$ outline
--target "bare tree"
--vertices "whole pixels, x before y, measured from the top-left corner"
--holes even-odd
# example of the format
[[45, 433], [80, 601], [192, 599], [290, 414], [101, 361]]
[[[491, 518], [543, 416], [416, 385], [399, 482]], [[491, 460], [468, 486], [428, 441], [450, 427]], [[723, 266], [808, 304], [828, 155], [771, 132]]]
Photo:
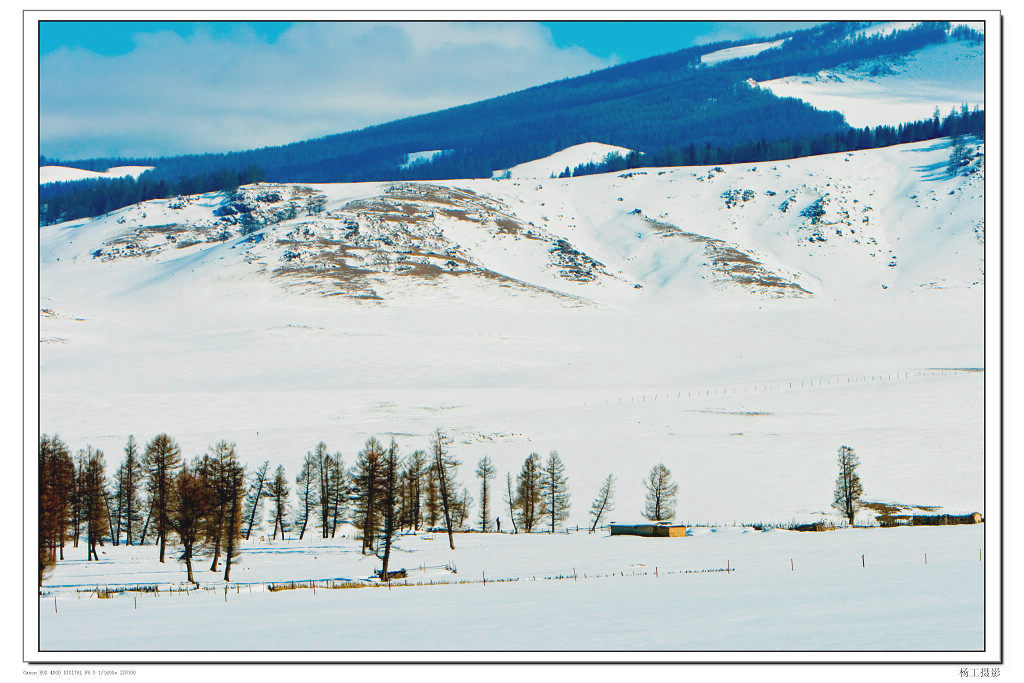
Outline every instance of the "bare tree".
[[273, 479], [268, 483], [267, 494], [271, 501], [272, 516], [270, 520], [273, 526], [272, 540], [276, 539], [277, 533], [280, 528], [283, 540], [288, 527], [287, 518], [287, 501], [289, 493], [288, 480], [285, 473], [284, 467], [279, 465], [276, 470]]
[[432, 467], [436, 474], [443, 512], [449, 540], [450, 549], [455, 550], [452, 529], [452, 518], [451, 511], [454, 495], [453, 489], [457, 468], [460, 463], [445, 450], [450, 443], [438, 427], [431, 438]]
[[60, 548], [60, 559], [63, 559], [63, 546], [65, 533], [69, 524], [71, 501], [73, 494], [75, 470], [74, 462], [65, 444], [55, 434], [52, 438], [44, 434], [40, 438], [39, 446], [38, 473], [39, 514], [38, 521], [39, 584], [41, 587], [45, 577], [57, 562], [57, 549]]
[[852, 448], [844, 445], [837, 450], [837, 459], [839, 470], [835, 484], [833, 507], [848, 520], [849, 524], [853, 524], [856, 511], [859, 506], [860, 500], [863, 490], [861, 482], [856, 470], [860, 463], [858, 457]]
[[160, 562], [164, 562], [169, 508], [168, 491], [177, 469], [181, 466], [180, 449], [177, 443], [166, 434], [159, 434], [148, 443], [143, 458], [143, 466], [147, 469], [148, 485], [151, 495], [152, 508], [151, 513], [155, 519], [160, 547]]
[[299, 540], [302, 540], [309, 521], [310, 514], [314, 506], [315, 498], [315, 488], [314, 484], [316, 467], [312, 453], [307, 453], [302, 466], [296, 478], [296, 494], [298, 501], [295, 524], [299, 526]]
[[473, 501], [468, 488], [463, 487], [461, 494], [452, 497], [451, 506], [451, 516], [453, 528], [460, 529], [464, 528], [466, 522], [469, 517], [469, 511]]
[[265, 497], [265, 488], [267, 481], [267, 474], [269, 467], [269, 460], [263, 463], [252, 475], [252, 480], [244, 502], [243, 515], [246, 521], [243, 534], [245, 540], [249, 539]]
[[317, 444], [313, 452], [314, 471], [316, 479], [317, 506], [322, 538], [328, 538], [331, 534], [332, 521], [335, 509], [333, 492], [335, 485], [334, 459], [328, 450], [326, 443], [322, 441]]
[[507, 471], [506, 478], [507, 490], [505, 496], [505, 501], [508, 506], [510, 519], [513, 526], [513, 532], [517, 534], [518, 530], [516, 525], [515, 502], [516, 498], [512, 488], [512, 474]]
[[339, 522], [344, 518], [347, 510], [348, 496], [346, 473], [344, 463], [340, 452], [336, 452], [333, 456], [329, 456], [329, 466], [330, 484], [328, 488], [328, 493], [330, 501], [330, 537], [335, 537]]
[[125, 532], [125, 543], [132, 546], [134, 538], [133, 532], [142, 520], [141, 516], [139, 494], [139, 487], [143, 479], [143, 472], [138, 453], [138, 446], [134, 436], [130, 435], [124, 449], [125, 456], [115, 475], [115, 491], [119, 512], [118, 519], [120, 524], [115, 534], [120, 535], [122, 524]]
[[481, 480], [480, 509], [480, 519], [481, 531], [486, 533], [490, 530], [491, 522], [490, 496], [489, 493], [489, 480], [493, 479], [496, 473], [496, 470], [491, 460], [487, 455], [479, 460], [475, 475]]
[[108, 496], [103, 452], [89, 445], [84, 452], [86, 463], [81, 487], [82, 497], [82, 512], [83, 520], [86, 525], [87, 555], [88, 560], [99, 559], [96, 548], [103, 536], [109, 532], [109, 512], [107, 508]]
[[438, 484], [437, 472], [432, 460], [425, 465], [424, 480], [424, 506], [426, 514], [426, 520], [429, 528], [433, 528], [437, 526], [438, 522], [442, 515], [441, 502]]
[[85, 449], [80, 449], [76, 454], [73, 461], [74, 473], [72, 478], [73, 486], [71, 492], [69, 531], [72, 541], [73, 548], [78, 548], [79, 539], [83, 522], [83, 503], [84, 499], [83, 484], [85, 480], [85, 472], [87, 464], [87, 455]]
[[523, 527], [525, 533], [530, 533], [539, 520], [540, 516], [540, 473], [541, 467], [539, 455], [532, 452], [526, 459], [516, 481], [515, 516], [519, 526]]
[[238, 541], [241, 537], [242, 519], [242, 503], [245, 493], [245, 468], [239, 461], [236, 444], [221, 440], [212, 446], [209, 452], [197, 464], [197, 474], [206, 481], [211, 490], [210, 511], [204, 531], [205, 543], [212, 548], [211, 572], [218, 571], [221, 552], [223, 548], [225, 563], [225, 581], [229, 575], [232, 560], [238, 555]]
[[379, 516], [379, 508], [382, 486], [382, 469], [385, 452], [379, 441], [375, 437], [371, 437], [365, 442], [363, 450], [358, 453], [351, 477], [356, 489], [356, 514], [362, 530], [362, 551], [364, 555], [372, 552], [374, 541], [380, 521]]
[[173, 482], [172, 494], [169, 498], [170, 512], [168, 522], [171, 528], [178, 534], [182, 547], [182, 552], [178, 559], [185, 563], [188, 581], [198, 585], [194, 578], [192, 561], [195, 554], [196, 546], [200, 543], [205, 524], [206, 518], [209, 513], [212, 492], [209, 484], [193, 471], [201, 464], [197, 460], [191, 468], [185, 464]]
[[[223, 531], [225, 546], [225, 568], [224, 579], [227, 583], [230, 579], [230, 572], [232, 565], [240, 555], [239, 541], [241, 540], [242, 512], [242, 502], [245, 492], [245, 467], [237, 461], [237, 457], [232, 457], [225, 466], [224, 484], [226, 491], [227, 506]], [[234, 444], [231, 444], [231, 456], [235, 455]]]
[[397, 444], [392, 437], [388, 450], [383, 458], [381, 479], [382, 487], [381, 503], [383, 520], [382, 539], [384, 547], [382, 561], [381, 580], [386, 581], [388, 577], [388, 569], [392, 543], [396, 530], [397, 512], [397, 494], [399, 483], [399, 469], [400, 465]]
[[614, 493], [615, 479], [614, 475], [609, 474], [602, 484], [597, 496], [593, 502], [590, 510], [592, 521], [589, 533], [594, 533], [604, 515], [614, 510]]
[[416, 450], [407, 458], [402, 475], [402, 522], [408, 529], [419, 529], [421, 520], [421, 507], [424, 484], [428, 467], [425, 450]]
[[556, 451], [551, 451], [542, 469], [539, 484], [541, 492], [541, 515], [549, 520], [551, 534], [555, 532], [556, 523], [565, 521], [569, 515], [570, 504], [564, 465]]
[[671, 474], [664, 464], [659, 464], [653, 467], [644, 483], [647, 490], [646, 503], [642, 514], [646, 519], [657, 522], [671, 520], [675, 515], [676, 496], [678, 491], [678, 485], [672, 481]]

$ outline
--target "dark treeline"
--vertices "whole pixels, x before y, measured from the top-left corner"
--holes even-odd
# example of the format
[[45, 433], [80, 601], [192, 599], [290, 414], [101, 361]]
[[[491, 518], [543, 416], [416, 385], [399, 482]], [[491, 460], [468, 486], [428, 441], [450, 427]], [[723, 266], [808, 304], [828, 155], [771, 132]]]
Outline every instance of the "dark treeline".
[[[99, 560], [97, 548], [105, 545], [152, 545], [161, 563], [166, 561], [167, 546], [185, 569], [188, 582], [196, 583], [196, 563], [202, 556], [210, 559], [209, 571], [230, 579], [231, 566], [238, 563], [241, 542], [262, 530], [269, 540], [303, 539], [307, 533], [333, 539], [344, 521], [352, 527], [363, 552], [382, 559], [381, 577], [386, 575], [393, 540], [400, 532], [424, 529], [447, 532], [450, 548], [455, 549], [453, 532], [469, 528], [473, 498], [458, 477], [459, 462], [452, 453], [450, 439], [439, 429], [430, 435], [426, 448], [403, 456], [393, 438], [387, 446], [371, 436], [347, 468], [340, 453], [332, 453], [323, 441], [307, 453], [293, 481], [279, 465], [271, 475], [269, 460], [249, 472], [240, 461], [235, 444], [220, 440], [205, 453], [186, 462], [176, 441], [166, 434], [159, 434], [141, 448], [133, 436], [127, 438], [122, 461], [109, 479], [103, 452], [89, 446], [74, 453], [58, 436], [41, 435], [38, 460], [39, 586], [70, 545], [73, 550], [84, 544], [88, 561]], [[508, 513], [513, 532], [554, 531], [568, 518], [570, 504], [565, 466], [554, 450], [543, 462], [535, 452], [527, 457], [518, 475], [507, 474], [508, 486], [503, 508], [493, 511], [491, 483], [497, 473], [489, 458], [482, 457], [475, 472], [481, 483], [480, 532], [500, 531], [500, 515]], [[614, 476], [607, 476], [591, 509], [591, 533], [614, 507]], [[665, 507], [655, 513], [665, 518]]]
[[761, 140], [725, 147], [697, 146], [692, 144], [682, 148], [670, 146], [653, 155], [633, 152], [625, 156], [611, 155], [602, 162], [583, 164], [572, 169], [566, 168], [558, 177], [570, 177], [618, 171], [635, 168], [744, 163], [782, 160], [831, 153], [879, 148], [893, 145], [947, 137], [956, 138], [967, 135], [983, 140], [985, 128], [985, 112], [978, 109], [969, 112], [965, 104], [960, 111], [952, 111], [943, 119], [937, 111], [931, 118], [899, 125], [856, 128], [820, 135], [772, 141]]
[[[386, 580], [393, 541], [404, 530], [446, 531], [451, 550], [456, 549], [452, 532], [470, 530], [472, 499], [467, 487], [458, 485], [459, 460], [452, 455], [450, 438], [437, 428], [429, 437], [427, 447], [403, 457], [393, 437], [386, 447], [374, 436], [367, 440], [350, 467], [322, 441], [306, 454], [292, 488], [284, 467], [279, 465], [271, 477], [269, 460], [247, 472], [233, 443], [218, 441], [204, 454], [186, 462], [176, 441], [166, 434], [156, 435], [141, 451], [133, 435], [127, 439], [122, 462], [108, 480], [103, 452], [88, 446], [74, 454], [58, 436], [41, 435], [38, 456], [38, 533], [39, 587], [70, 544], [76, 550], [83, 541], [88, 561], [100, 560], [97, 547], [105, 544], [156, 545], [162, 563], [168, 545], [185, 568], [188, 582], [196, 584], [194, 563], [202, 556], [212, 558], [209, 572], [224, 570], [223, 579], [229, 582], [231, 566], [240, 560], [240, 544], [258, 529], [270, 529], [269, 540], [303, 539], [306, 533], [317, 533], [322, 539], [335, 538], [341, 522], [348, 522], [364, 555], [371, 554], [383, 561], [377, 575]], [[528, 454], [517, 474], [506, 473], [502, 508], [495, 512], [491, 484], [498, 472], [488, 456], [481, 457], [474, 474], [480, 481], [479, 532], [501, 532], [501, 515], [507, 515], [512, 533], [555, 532], [568, 519], [571, 506], [566, 467], [556, 450], [543, 460], [537, 452]], [[655, 524], [675, 519], [679, 487], [664, 463], [658, 463], [642, 482], [646, 493], [641, 515]], [[833, 507], [852, 525], [864, 489], [856, 470], [860, 463], [851, 447], [842, 446], [837, 453], [840, 472], [836, 480]], [[592, 534], [615, 508], [615, 475], [606, 475], [589, 509]]]
[[160, 178], [154, 170], [144, 172], [136, 179], [131, 177], [91, 179], [43, 184], [39, 189], [39, 221], [42, 226], [89, 216], [101, 215], [113, 210], [148, 200], [219, 191], [234, 191], [238, 186], [265, 180], [265, 174], [259, 166], [251, 165], [239, 171], [224, 169], [171, 179]]
[[[838, 112], [822, 112], [797, 99], [777, 97], [765, 90], [746, 85], [747, 78], [760, 81], [798, 73], [807, 73], [861, 60], [885, 58], [949, 40], [980, 41], [982, 36], [961, 26], [950, 33], [946, 22], [927, 22], [915, 28], [886, 35], [853, 37], [865, 22], [837, 22], [783, 35], [785, 45], [748, 57], [705, 67], [699, 59], [704, 54], [744, 43], [729, 41], [694, 47], [523, 90], [487, 100], [348, 132], [280, 146], [238, 152], [143, 159], [108, 158], [68, 162], [45, 158], [45, 162], [97, 170], [119, 165], [151, 165], [156, 167], [137, 181], [148, 185], [146, 193], [127, 186], [114, 191], [109, 180], [82, 181], [46, 190], [44, 223], [102, 213], [118, 207], [117, 201], [102, 198], [105, 194], [140, 199], [174, 196], [178, 181], [204, 177], [222, 180], [204, 184], [205, 191], [229, 189], [243, 169], [259, 167], [265, 180], [281, 182], [341, 182], [489, 177], [492, 171], [548, 155], [575, 144], [594, 140], [638, 150], [722, 149], [795, 140], [794, 131], [800, 131], [800, 139], [845, 134], [851, 130]], [[401, 169], [406, 153], [434, 149], [450, 150], [428, 162]], [[77, 199], [64, 206], [60, 197], [75, 192]]]

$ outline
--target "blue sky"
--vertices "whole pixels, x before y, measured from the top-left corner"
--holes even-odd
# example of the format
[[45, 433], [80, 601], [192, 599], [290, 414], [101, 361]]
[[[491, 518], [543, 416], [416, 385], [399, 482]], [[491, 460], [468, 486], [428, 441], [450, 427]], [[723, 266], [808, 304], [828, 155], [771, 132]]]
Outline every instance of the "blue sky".
[[40, 142], [43, 155], [67, 159], [101, 156], [142, 156], [230, 150], [280, 144], [352, 129], [474, 101], [620, 63], [719, 40], [756, 38], [809, 25], [792, 22], [417, 22], [405, 23], [335, 22], [46, 22], [40, 22]]

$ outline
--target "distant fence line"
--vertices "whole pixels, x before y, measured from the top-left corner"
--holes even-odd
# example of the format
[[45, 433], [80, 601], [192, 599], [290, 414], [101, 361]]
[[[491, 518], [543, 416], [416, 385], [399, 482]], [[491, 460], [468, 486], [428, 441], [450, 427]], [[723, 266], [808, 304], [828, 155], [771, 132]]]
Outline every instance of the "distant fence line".
[[583, 406], [644, 403], [650, 401], [676, 400], [705, 397], [766, 393], [774, 393], [805, 388], [899, 381], [929, 377], [944, 377], [984, 373], [984, 368], [931, 368], [927, 369], [900, 371], [876, 374], [823, 376], [793, 380], [744, 384], [733, 384], [710, 387], [658, 391], [653, 393], [636, 394], [597, 402], [584, 402]]

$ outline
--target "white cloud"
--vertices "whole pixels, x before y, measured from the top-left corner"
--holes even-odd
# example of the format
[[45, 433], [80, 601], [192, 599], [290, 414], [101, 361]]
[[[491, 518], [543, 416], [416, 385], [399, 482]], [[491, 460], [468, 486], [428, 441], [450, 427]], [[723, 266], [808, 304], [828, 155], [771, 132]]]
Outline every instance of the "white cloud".
[[67, 159], [111, 155], [134, 156], [229, 150], [274, 145], [343, 131], [491, 97], [612, 64], [579, 48], [556, 48], [547, 29], [539, 24], [515, 22], [501, 23], [365, 23], [341, 22], [295, 24], [270, 44], [243, 26], [226, 37], [199, 31], [188, 39], [168, 31], [140, 35], [132, 53], [108, 57], [81, 49], [61, 49], [41, 58], [41, 86], [40, 134], [42, 153]]

